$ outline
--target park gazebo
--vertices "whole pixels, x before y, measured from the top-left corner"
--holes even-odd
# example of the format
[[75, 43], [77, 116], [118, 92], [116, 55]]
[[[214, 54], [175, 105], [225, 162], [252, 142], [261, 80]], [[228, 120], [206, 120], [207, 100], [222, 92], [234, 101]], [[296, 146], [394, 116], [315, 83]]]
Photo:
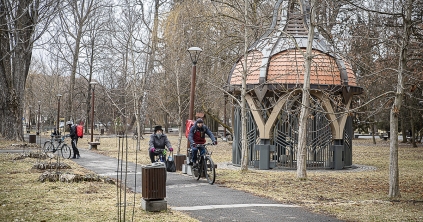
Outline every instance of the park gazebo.
[[[285, 0], [279, 0], [275, 6], [272, 24], [266, 33], [249, 47], [247, 58], [247, 91], [246, 100], [248, 105], [247, 118], [247, 132], [249, 165], [263, 169], [278, 167], [296, 168], [298, 137], [299, 119], [304, 78], [304, 58], [308, 37], [308, 22], [306, 1]], [[312, 41], [312, 52], [313, 56], [310, 79], [310, 112], [307, 128], [307, 169], [318, 169], [322, 168], [341, 169], [352, 165], [352, 141], [353, 134], [351, 117], [349, 112], [353, 96], [362, 93], [363, 89], [357, 86], [356, 78], [350, 64], [334, 52], [333, 49], [317, 31]], [[241, 107], [235, 107], [233, 122], [234, 134], [232, 164], [241, 164]], [[244, 57], [242, 57], [234, 64], [227, 81], [234, 96], [239, 98], [242, 81]]]

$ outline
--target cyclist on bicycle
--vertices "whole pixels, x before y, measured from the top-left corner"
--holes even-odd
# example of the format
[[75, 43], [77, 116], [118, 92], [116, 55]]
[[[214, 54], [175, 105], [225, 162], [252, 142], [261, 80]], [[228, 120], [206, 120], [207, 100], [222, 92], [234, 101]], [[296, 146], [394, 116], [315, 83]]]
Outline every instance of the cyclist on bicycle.
[[151, 162], [152, 163], [156, 162], [155, 161], [155, 156], [156, 156], [163, 152], [163, 148], [164, 150], [166, 145], [170, 152], [174, 152], [170, 142], [165, 134], [163, 134], [162, 126], [158, 126], [160, 125], [154, 127], [154, 134], [151, 134], [149, 144], [149, 154]]
[[188, 139], [190, 143], [192, 154], [192, 162], [189, 163], [189, 165], [193, 165], [195, 167], [198, 165], [196, 164], [197, 158], [198, 149], [200, 149], [200, 155], [204, 154], [205, 150], [204, 147], [198, 147], [195, 145], [200, 144], [204, 144], [206, 143], [205, 134], [209, 136], [213, 143], [213, 145], [217, 145], [217, 141], [213, 134], [208, 128], [206, 125], [204, 125], [203, 119], [200, 118], [199, 117], [191, 128], [188, 137]]

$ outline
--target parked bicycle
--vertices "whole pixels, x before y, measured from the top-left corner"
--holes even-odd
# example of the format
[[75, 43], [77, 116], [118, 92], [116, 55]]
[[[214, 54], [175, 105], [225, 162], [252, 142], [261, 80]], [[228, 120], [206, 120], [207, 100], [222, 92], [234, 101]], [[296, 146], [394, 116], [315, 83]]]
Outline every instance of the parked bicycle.
[[61, 156], [66, 159], [69, 159], [71, 155], [71, 148], [65, 143], [64, 142], [65, 136], [56, 135], [52, 134], [50, 140], [48, 140], [44, 143], [43, 150], [46, 153], [50, 152], [54, 153], [57, 151], [59, 151]]
[[[203, 154], [199, 154], [201, 153], [199, 150], [197, 159], [200, 163], [196, 165], [198, 166], [192, 168], [192, 175], [198, 180], [202, 177], [206, 178], [209, 184], [214, 184], [216, 175], [214, 162], [213, 161], [211, 157], [211, 152], [209, 153], [206, 146], [213, 145], [212, 143], [208, 143], [206, 144], [199, 144], [195, 146], [198, 147], [204, 147], [204, 151]], [[191, 156], [191, 149], [189, 155]]]

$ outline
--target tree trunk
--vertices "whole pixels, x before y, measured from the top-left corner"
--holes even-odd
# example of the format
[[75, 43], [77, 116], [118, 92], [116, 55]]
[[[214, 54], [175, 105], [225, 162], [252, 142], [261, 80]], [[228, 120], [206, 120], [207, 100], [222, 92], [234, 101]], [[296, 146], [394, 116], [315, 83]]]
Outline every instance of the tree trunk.
[[375, 126], [374, 121], [371, 125], [372, 137], [373, 144], [376, 144], [375, 133]]
[[408, 0], [405, 4], [406, 9], [404, 10], [405, 14], [404, 19], [404, 35], [401, 40], [401, 50], [399, 60], [398, 77], [397, 90], [394, 102], [390, 112], [390, 155], [389, 178], [389, 197], [394, 198], [400, 197], [399, 180], [398, 153], [398, 116], [401, 109], [402, 102], [403, 96], [403, 87], [404, 89], [403, 75], [406, 70], [407, 56], [408, 47], [409, 41], [411, 34], [411, 24], [412, 0]]
[[411, 109], [410, 112], [410, 117], [411, 133], [411, 139], [412, 145], [413, 147], [417, 147], [416, 141], [415, 138], [416, 138], [415, 135], [414, 117], [413, 113], [413, 109]]
[[308, 41], [305, 58], [305, 65], [304, 82], [302, 92], [302, 104], [300, 116], [299, 121], [298, 142], [297, 159], [297, 178], [301, 180], [306, 180], [307, 178], [306, 170], [307, 152], [307, 123], [309, 111], [308, 109], [310, 102], [309, 94], [310, 84], [310, 75], [311, 65], [313, 57], [312, 52], [312, 44], [314, 37], [314, 32], [315, 24], [314, 26], [315, 17], [314, 1], [310, 1], [310, 8], [311, 12], [310, 17], [310, 23], [308, 37]]
[[[247, 129], [246, 131], [247, 123], [246, 98], [245, 97], [247, 92], [246, 87], [246, 81], [248, 73], [247, 61], [248, 51], [248, 35], [246, 26], [247, 24], [244, 24], [244, 50], [243, 73], [242, 77], [241, 96], [241, 154], [241, 171], [243, 172], [247, 172], [248, 170], [248, 162], [249, 162], [248, 158]], [[245, 0], [244, 3], [244, 22], [246, 23], [247, 21], [247, 14], [248, 16], [247, 9], [247, 0]]]
[[0, 98], [0, 136], [9, 140], [24, 141], [22, 127], [23, 107], [24, 93], [25, 85], [28, 74], [31, 61], [35, 26], [38, 21], [38, 6], [36, 3], [32, 8], [33, 1], [16, 1], [12, 4], [5, 4], [3, 1], [0, 5], [1, 12], [0, 17], [0, 87], [1, 91]]
[[[67, 107], [66, 112], [66, 117], [65, 121], [70, 120], [72, 120], [73, 112], [72, 108], [73, 108], [72, 104], [75, 85], [76, 71], [78, 63], [79, 54], [80, 48], [80, 43], [82, 35], [82, 26], [80, 26], [77, 33], [76, 32], [77, 36], [75, 44], [74, 49], [71, 71], [70, 80], [69, 91], [68, 100], [66, 106]], [[73, 121], [77, 121], [75, 120], [73, 120]]]
[[[406, 113], [407, 112], [403, 111], [401, 113], [401, 120], [400, 118], [401, 124], [402, 139], [402, 143], [406, 143], [407, 142], [406, 127], [405, 125]], [[404, 103], [406, 103], [405, 97], [403, 97], [404, 99]]]

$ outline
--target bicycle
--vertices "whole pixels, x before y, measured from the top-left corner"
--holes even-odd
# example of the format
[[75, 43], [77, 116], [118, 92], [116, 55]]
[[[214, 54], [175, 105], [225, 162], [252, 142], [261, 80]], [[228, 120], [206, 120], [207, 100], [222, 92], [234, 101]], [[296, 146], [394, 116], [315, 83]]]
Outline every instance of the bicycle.
[[159, 154], [158, 154], [155, 162], [161, 162], [165, 163], [166, 162], [166, 158], [167, 150], [165, 149], [157, 149], [159, 152]]
[[48, 140], [44, 143], [43, 150], [45, 153], [50, 152], [54, 153], [59, 150], [62, 157], [66, 159], [69, 159], [71, 155], [71, 150], [70, 148], [64, 141], [65, 136], [56, 135], [52, 134], [50, 140]]
[[[204, 151], [202, 155], [200, 151], [200, 149], [197, 154], [198, 155], [197, 159], [199, 163], [195, 168], [193, 165], [192, 171], [192, 175], [198, 180], [202, 177], [206, 178], [209, 184], [214, 184], [216, 176], [215, 167], [214, 163], [211, 157], [212, 153], [208, 153], [207, 146], [212, 145], [214, 145], [212, 143], [208, 143], [206, 144], [197, 144], [196, 147], [204, 147]], [[190, 148], [190, 157], [192, 153], [191, 149]]]
[[[163, 163], [166, 168], [166, 159], [167, 149], [156, 149], [160, 152], [159, 153], [155, 161], [155, 163]], [[165, 169], [165, 182], [167, 179], [167, 169]]]

